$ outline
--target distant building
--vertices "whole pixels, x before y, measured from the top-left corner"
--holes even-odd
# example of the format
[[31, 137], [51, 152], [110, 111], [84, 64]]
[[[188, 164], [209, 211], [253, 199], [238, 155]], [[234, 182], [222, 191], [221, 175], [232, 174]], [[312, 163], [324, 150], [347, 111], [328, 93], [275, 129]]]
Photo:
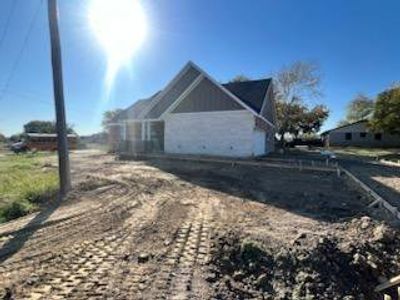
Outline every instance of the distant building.
[[[25, 142], [28, 148], [32, 150], [35, 149], [41, 151], [57, 151], [57, 134], [50, 134], [32, 133], [28, 133], [24, 135]], [[78, 137], [76, 134], [68, 134], [67, 137], [68, 141], [68, 145], [70, 150], [77, 149], [77, 145]]]
[[324, 140], [326, 146], [348, 146], [365, 147], [388, 148], [395, 148], [400, 147], [400, 135], [395, 135], [383, 132], [372, 132], [368, 127], [368, 120], [362, 120], [357, 122], [338, 127], [324, 132], [321, 134]]

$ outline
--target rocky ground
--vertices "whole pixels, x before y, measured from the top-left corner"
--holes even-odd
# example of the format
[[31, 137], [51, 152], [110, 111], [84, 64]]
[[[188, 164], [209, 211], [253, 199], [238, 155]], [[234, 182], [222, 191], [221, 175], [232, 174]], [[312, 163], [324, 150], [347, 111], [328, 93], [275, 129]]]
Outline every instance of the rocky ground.
[[141, 162], [120, 162], [109, 155], [73, 155], [74, 191], [63, 204], [53, 203], [42, 212], [0, 226], [0, 286], [3, 299], [304, 299], [381, 299], [373, 290], [378, 283], [400, 273], [400, 241], [396, 222], [382, 210], [366, 208], [370, 200], [333, 173], [236, 166], [221, 164], [152, 160]]

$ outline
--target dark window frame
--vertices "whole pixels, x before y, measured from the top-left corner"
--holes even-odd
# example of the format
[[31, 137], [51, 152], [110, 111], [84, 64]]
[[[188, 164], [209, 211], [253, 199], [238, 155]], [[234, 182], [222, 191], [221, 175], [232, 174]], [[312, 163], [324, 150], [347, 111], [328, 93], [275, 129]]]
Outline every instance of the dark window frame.
[[345, 135], [345, 140], [349, 140], [347, 141], [352, 140], [352, 133], [350, 132], [346, 132]]
[[374, 135], [374, 139], [378, 141], [381, 141], [382, 139], [382, 133], [375, 133]]
[[366, 138], [367, 134], [366, 132], [360, 132], [360, 138]]

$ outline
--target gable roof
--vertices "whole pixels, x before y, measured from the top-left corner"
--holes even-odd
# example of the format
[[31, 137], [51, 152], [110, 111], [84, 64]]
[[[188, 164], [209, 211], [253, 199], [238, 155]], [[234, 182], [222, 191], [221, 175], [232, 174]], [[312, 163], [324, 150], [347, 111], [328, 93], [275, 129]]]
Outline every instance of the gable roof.
[[188, 63], [168, 85], [159, 95], [144, 113], [144, 118], [156, 119], [160, 117], [193, 83], [201, 74], [201, 73], [192, 63]]
[[114, 117], [113, 122], [116, 122], [130, 118], [136, 119], [139, 118], [140, 114], [145, 110], [161, 91], [158, 91], [158, 92], [151, 96], [152, 97], [137, 100], [136, 102], [124, 110]]
[[323, 135], [329, 134], [329, 133], [338, 129], [340, 129], [352, 126], [360, 123], [365, 123], [369, 121], [365, 119], [364, 119], [362, 120], [361, 120], [351, 123], [339, 126], [335, 128], [328, 130], [325, 131], [320, 134]]
[[272, 80], [270, 79], [253, 80], [238, 82], [233, 82], [222, 84], [222, 85], [239, 98], [245, 103], [252, 108], [258, 113], [260, 113], [263, 105], [268, 88]]
[[185, 66], [164, 89], [147, 99], [141, 99], [144, 101], [138, 101], [119, 115], [121, 118], [116, 119], [117, 122], [126, 118], [147, 119], [155, 119], [160, 118], [185, 92], [198, 84], [202, 78], [206, 78], [234, 101], [249, 111], [254, 115], [260, 118], [273, 127], [275, 126], [260, 113], [264, 103], [268, 89], [272, 81], [271, 79], [255, 80], [240, 82], [221, 84], [216, 81], [193, 62], [189, 61]]

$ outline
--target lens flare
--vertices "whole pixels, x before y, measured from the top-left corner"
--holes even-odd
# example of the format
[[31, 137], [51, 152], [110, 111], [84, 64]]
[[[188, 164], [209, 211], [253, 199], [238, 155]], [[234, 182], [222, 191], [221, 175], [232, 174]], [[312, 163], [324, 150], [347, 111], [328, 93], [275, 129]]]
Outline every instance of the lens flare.
[[120, 68], [130, 63], [132, 57], [143, 42], [147, 31], [147, 26], [146, 17], [142, 7], [138, 0], [91, 0], [89, 7], [89, 18], [90, 24], [97, 38], [106, 51], [108, 59], [108, 67], [106, 79], [107, 84], [111, 86], [116, 74]]

